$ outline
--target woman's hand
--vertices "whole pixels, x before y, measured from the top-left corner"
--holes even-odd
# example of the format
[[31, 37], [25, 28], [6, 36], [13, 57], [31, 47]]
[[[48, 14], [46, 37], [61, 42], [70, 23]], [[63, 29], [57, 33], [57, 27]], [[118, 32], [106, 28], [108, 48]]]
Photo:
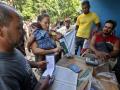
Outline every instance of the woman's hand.
[[54, 53], [58, 53], [62, 50], [60, 49], [62, 48], [58, 47], [54, 49], [53, 50]]

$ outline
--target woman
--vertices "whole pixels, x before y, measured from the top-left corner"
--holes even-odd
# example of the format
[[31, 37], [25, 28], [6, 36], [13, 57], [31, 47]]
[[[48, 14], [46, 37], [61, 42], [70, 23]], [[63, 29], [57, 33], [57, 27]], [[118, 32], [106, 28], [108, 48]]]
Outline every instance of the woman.
[[[43, 46], [45, 46], [45, 44], [46, 42], [41, 43], [44, 44], [44, 45], [42, 45], [44, 48], [41, 48], [38, 42], [36, 41], [38, 40], [32, 40], [34, 41], [31, 45], [32, 52], [36, 55], [36, 61], [43, 60], [45, 59], [45, 55], [52, 54], [58, 55], [60, 51], [60, 48], [56, 47], [47, 49]], [[42, 30], [46, 30], [44, 31], [49, 32], [49, 30], [50, 18], [47, 14], [43, 14], [39, 16], [38, 15], [38, 20], [37, 21], [40, 26], [38, 27], [41, 28]], [[43, 35], [44, 37], [42, 38], [45, 38], [45, 35], [47, 34]], [[53, 39], [51, 37], [48, 38]], [[49, 42], [48, 40], [47, 43]]]

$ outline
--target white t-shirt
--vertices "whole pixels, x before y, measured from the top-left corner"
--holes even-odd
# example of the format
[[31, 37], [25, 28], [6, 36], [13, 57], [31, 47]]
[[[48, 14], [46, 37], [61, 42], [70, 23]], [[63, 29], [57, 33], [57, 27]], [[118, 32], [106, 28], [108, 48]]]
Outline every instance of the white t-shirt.
[[56, 31], [60, 33], [63, 35], [64, 35], [68, 32], [74, 29], [73, 28], [71, 25], [69, 29], [66, 28], [66, 26], [64, 26], [62, 27]]

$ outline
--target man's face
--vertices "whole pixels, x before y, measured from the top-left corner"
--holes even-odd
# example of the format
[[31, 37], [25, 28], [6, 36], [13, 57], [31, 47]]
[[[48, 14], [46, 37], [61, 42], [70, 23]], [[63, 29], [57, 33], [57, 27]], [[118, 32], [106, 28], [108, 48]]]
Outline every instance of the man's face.
[[69, 27], [71, 22], [69, 18], [66, 18], [65, 21], [65, 26], [68, 27]]
[[83, 4], [85, 5], [82, 5], [82, 10], [84, 14], [88, 14], [89, 12], [89, 6], [87, 4]]
[[110, 35], [113, 30], [112, 27], [113, 29], [113, 24], [111, 23], [106, 23], [103, 28], [103, 33], [106, 35]]
[[13, 47], [14, 47], [19, 44], [21, 36], [22, 36], [23, 25], [22, 20], [19, 19], [21, 18], [16, 17], [18, 16], [13, 15], [13, 19], [9, 24], [8, 26], [3, 26], [4, 31], [4, 35], [3, 35], [6, 40], [8, 43], [9, 44]]

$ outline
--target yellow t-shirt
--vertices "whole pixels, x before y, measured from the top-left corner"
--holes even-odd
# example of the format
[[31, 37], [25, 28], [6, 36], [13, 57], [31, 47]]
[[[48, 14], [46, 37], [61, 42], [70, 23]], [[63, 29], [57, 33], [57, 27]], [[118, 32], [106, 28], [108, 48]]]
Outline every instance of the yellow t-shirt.
[[94, 22], [95, 24], [99, 23], [99, 18], [95, 13], [91, 12], [87, 14], [84, 14], [84, 13], [78, 16], [76, 24], [79, 26], [76, 36], [79, 37], [85, 38], [89, 38], [92, 25]]

